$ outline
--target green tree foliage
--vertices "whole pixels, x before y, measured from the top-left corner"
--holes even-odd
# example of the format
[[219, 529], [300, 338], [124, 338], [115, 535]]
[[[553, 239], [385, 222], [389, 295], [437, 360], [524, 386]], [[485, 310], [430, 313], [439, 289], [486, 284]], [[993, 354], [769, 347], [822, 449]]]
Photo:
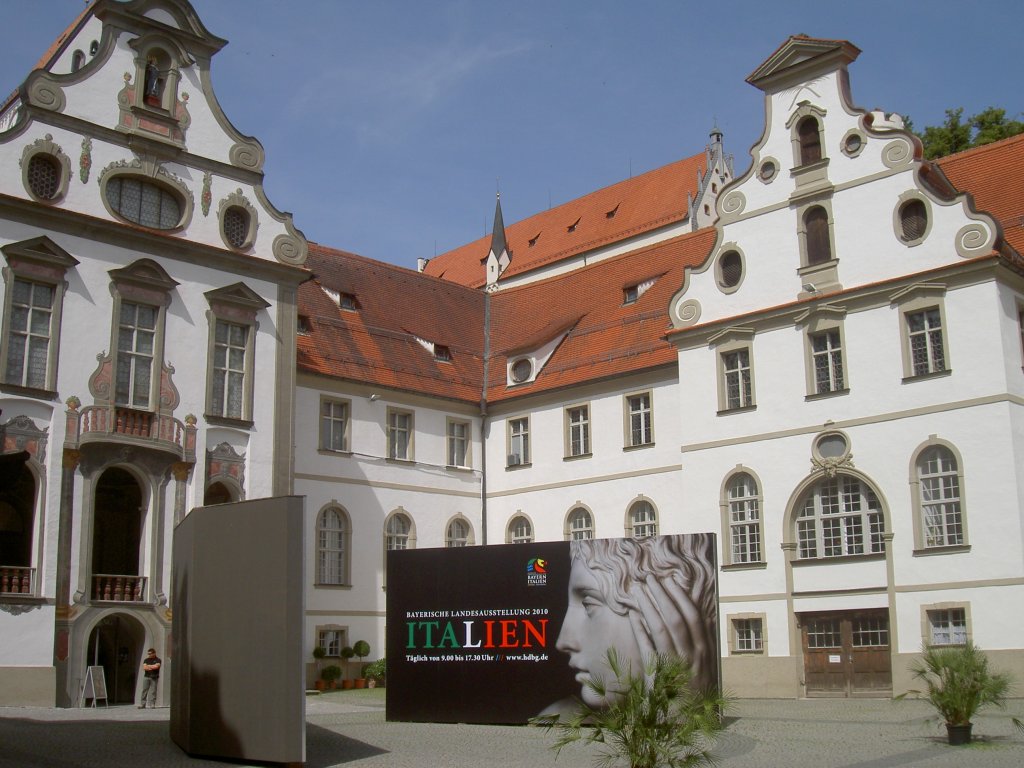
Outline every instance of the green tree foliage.
[[917, 134], [922, 141], [926, 159], [933, 159], [942, 157], [1024, 133], [1024, 122], [1007, 117], [1005, 109], [990, 107], [964, 120], [962, 107], [961, 107], [954, 109], [947, 109], [945, 122], [939, 126], [928, 126], [921, 132], [916, 132], [909, 118], [905, 120], [906, 127]]
[[591, 679], [586, 683], [601, 699], [614, 702], [606, 708], [593, 707], [580, 700], [577, 712], [563, 719], [556, 715], [533, 718], [532, 723], [557, 732], [558, 737], [552, 748], [557, 751], [574, 742], [604, 744], [599, 764], [610, 767], [622, 761], [632, 768], [674, 768], [714, 764], [710, 749], [723, 725], [723, 714], [731, 702], [714, 690], [696, 690], [691, 687], [692, 672], [688, 661], [673, 655], [653, 654], [641, 670], [633, 673], [612, 648], [608, 653], [609, 665], [615, 679], [609, 683], [600, 679]]

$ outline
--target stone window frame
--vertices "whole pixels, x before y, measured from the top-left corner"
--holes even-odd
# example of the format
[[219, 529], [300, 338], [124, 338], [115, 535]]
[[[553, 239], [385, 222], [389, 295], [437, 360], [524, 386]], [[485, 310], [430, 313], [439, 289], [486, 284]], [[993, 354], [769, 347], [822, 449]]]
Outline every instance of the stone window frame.
[[[661, 518], [658, 507], [652, 499], [640, 493], [627, 504], [624, 519], [624, 530], [626, 538], [645, 538], [660, 535], [660, 520]], [[645, 504], [649, 506], [653, 516], [652, 520], [639, 521], [641, 525], [653, 526], [654, 532], [641, 537], [635, 536], [635, 530], [638, 524], [633, 510], [641, 504]]]
[[[334, 397], [321, 394], [319, 399], [318, 420], [318, 452], [333, 454], [347, 454], [352, 452], [350, 443], [352, 420], [352, 403], [350, 399]], [[341, 428], [341, 448], [333, 448], [333, 439], [330, 446], [325, 439], [325, 428], [324, 423], [327, 419], [332, 425], [338, 421], [333, 415], [325, 414], [325, 405], [339, 405], [345, 407], [344, 416]], [[333, 426], [329, 435], [333, 438], [334, 433]]]
[[[847, 349], [845, 329], [845, 319], [847, 312], [844, 307], [829, 305], [821, 305], [810, 309], [795, 317], [795, 323], [802, 333], [805, 369], [805, 400], [824, 398], [848, 393], [850, 389], [849, 382], [850, 371], [847, 360]], [[842, 387], [822, 392], [818, 392], [813, 341], [816, 336], [837, 330], [840, 336], [839, 359], [842, 372]]]
[[[836, 249], [834, 220], [830, 199], [819, 198], [807, 201], [795, 209], [797, 218], [797, 229], [800, 263], [797, 271], [803, 290], [801, 298], [828, 290], [841, 288], [838, 276], [839, 257]], [[815, 207], [825, 210], [828, 232], [829, 259], [811, 263], [808, 242], [807, 217]]]
[[[386, 516], [382, 528], [384, 552], [399, 549], [415, 549], [417, 537], [415, 520], [411, 514], [401, 506], [397, 506]], [[396, 519], [405, 520], [408, 524], [408, 530], [403, 533], [399, 533], [391, 530], [392, 522]], [[391, 547], [392, 543], [397, 542], [400, 536], [405, 546], [401, 547]]]
[[[317, 513], [314, 534], [316, 540], [314, 545], [316, 554], [314, 581], [314, 587], [352, 587], [352, 571], [353, 531], [351, 514], [339, 503], [333, 499], [328, 503], [323, 505]], [[328, 512], [336, 512], [342, 524], [341, 535], [342, 540], [340, 549], [331, 548], [330, 552], [340, 552], [342, 571], [340, 581], [329, 581], [324, 579], [323, 559], [325, 552], [322, 535], [325, 530], [324, 523]]]
[[[594, 512], [589, 506], [577, 500], [569, 509], [566, 513], [563, 526], [563, 532], [564, 540], [569, 541], [579, 538], [594, 539], [596, 532], [596, 525]], [[589, 517], [589, 525], [585, 527], [577, 528], [572, 525], [577, 512], [581, 512]], [[576, 537], [574, 534], [580, 531], [589, 531], [590, 535], [586, 537]]]
[[[747, 274], [745, 253], [735, 242], [728, 242], [717, 248], [718, 252], [714, 260], [714, 273], [716, 286], [724, 294], [729, 295], [738, 291], [742, 285]], [[735, 253], [739, 260], [740, 276], [734, 285], [728, 285], [725, 280], [722, 263], [723, 258], [731, 253]]]
[[[446, 466], [450, 469], [459, 469], [463, 470], [472, 468], [472, 420], [455, 418], [446, 416], [445, 441]], [[453, 440], [463, 439], [464, 443], [464, 459], [462, 463], [453, 462], [454, 455], [453, 450]], [[457, 425], [464, 427], [465, 431], [463, 438], [453, 434], [453, 427]]]
[[[253, 412], [256, 342], [260, 326], [257, 315], [272, 305], [243, 283], [239, 283], [205, 292], [209, 307], [207, 314], [208, 327], [207, 370], [205, 417], [208, 423], [250, 428], [254, 425]], [[241, 418], [214, 412], [214, 387], [216, 332], [218, 321], [247, 327]]]
[[[121, 161], [112, 163], [102, 170], [97, 180], [101, 191], [100, 197], [106, 211], [114, 220], [160, 233], [177, 233], [186, 229], [191, 221], [194, 208], [194, 199], [191, 191], [186, 184], [165, 169], [152, 156], [130, 161]], [[177, 198], [180, 208], [179, 222], [169, 228], [152, 227], [133, 221], [114, 208], [109, 198], [107, 187], [112, 180], [126, 178], [136, 179], [141, 183], [161, 188]]]
[[[30, 397], [52, 400], [57, 398], [56, 387], [59, 359], [64, 297], [69, 285], [66, 279], [67, 272], [80, 262], [45, 236], [34, 238], [5, 245], [1, 248], [6, 264], [0, 271], [4, 283], [3, 322], [0, 337], [0, 391], [13, 392]], [[47, 368], [43, 388], [30, 387], [7, 382], [7, 370], [11, 330], [10, 320], [13, 302], [13, 284], [18, 280], [47, 285], [53, 289], [47, 355]]]
[[[932, 205], [927, 196], [917, 190], [909, 190], [899, 195], [893, 210], [892, 218], [894, 235], [899, 242], [909, 248], [922, 244], [928, 237], [932, 229], [934, 218]], [[919, 202], [924, 206], [925, 224], [924, 231], [920, 236], [913, 238], [906, 238], [904, 234], [904, 218], [907, 205], [912, 202]]]
[[[593, 430], [592, 426], [591, 407], [589, 402], [581, 402], [564, 407], [563, 412], [563, 438], [564, 444], [563, 459], [567, 460], [587, 458], [593, 456], [592, 449]], [[574, 439], [574, 431], [578, 431], [579, 439]], [[575, 420], [575, 414], [580, 414], [580, 418]], [[575, 450], [578, 443], [579, 449]]]
[[[952, 371], [947, 318], [945, 310], [946, 285], [938, 283], [918, 283], [898, 291], [890, 296], [890, 305], [897, 309], [901, 355], [903, 370], [903, 382], [907, 383], [935, 377], [950, 375]], [[931, 370], [921, 373], [914, 373], [908, 316], [936, 308], [939, 313], [942, 336], [942, 350], [944, 366], [943, 370]]]
[[[456, 513], [445, 523], [445, 542], [444, 546], [447, 548], [456, 548], [474, 546], [475, 542], [474, 528], [471, 522], [466, 516], [461, 513]], [[464, 525], [466, 534], [464, 538], [458, 538], [453, 535], [453, 527], [456, 523]]]
[[[222, 240], [226, 247], [233, 251], [242, 252], [247, 252], [253, 249], [259, 227], [258, 213], [256, 208], [251, 204], [243, 193], [240, 187], [234, 192], [220, 200], [218, 207], [218, 231]], [[225, 216], [231, 208], [239, 208], [248, 216], [248, 224], [247, 231], [242, 243], [238, 245], [233, 244], [229, 239], [225, 230]]]
[[[38, 139], [24, 148], [20, 162], [23, 186], [32, 199], [43, 204], [54, 205], [63, 201], [67, 194], [72, 173], [70, 159], [54, 141], [52, 135], [48, 133], [42, 139]], [[28, 178], [30, 162], [35, 156], [45, 156], [56, 162], [60, 173], [60, 177], [56, 193], [51, 198], [44, 198], [37, 195], [32, 188]]]
[[[415, 412], [411, 409], [388, 406], [385, 419], [386, 455], [387, 460], [393, 462], [413, 462], [415, 458]], [[404, 455], [399, 456], [397, 450], [398, 444], [395, 438], [403, 428], [396, 424], [392, 424], [393, 418], [408, 417], [407, 425], [404, 430], [407, 434]]]
[[[738, 464], [726, 474], [720, 486], [719, 501], [722, 536], [722, 568], [730, 570], [739, 570], [765, 568], [767, 564], [764, 522], [765, 513], [763, 484], [758, 474], [752, 469], [742, 464]], [[735, 523], [732, 519], [731, 498], [729, 494], [732, 483], [739, 475], [745, 475], [751, 478], [756, 488], [756, 494], [752, 497], [757, 503], [758, 517], [756, 524], [759, 539], [760, 559], [747, 561], [733, 561], [733, 528], [739, 525], [751, 525], [750, 521]]]
[[[506, 469], [528, 466], [532, 465], [532, 448], [530, 436], [532, 431], [531, 418], [529, 414], [507, 419], [506, 424]], [[521, 437], [523, 451], [519, 454], [514, 454], [512, 448], [514, 437]], [[520, 423], [525, 423], [525, 431], [517, 433], [514, 431], [515, 425]], [[520, 456], [518, 462], [513, 463], [510, 458], [514, 455]]]
[[[727, 620], [729, 629], [727, 642], [729, 655], [765, 655], [767, 651], [767, 626], [766, 613], [760, 612], [742, 612], [727, 614]], [[748, 649], [739, 648], [738, 622], [756, 622], [759, 626], [759, 647]]]
[[[850, 128], [844, 135], [840, 142], [840, 148], [843, 154], [850, 158], [854, 158], [860, 155], [864, 151], [867, 142], [867, 138], [863, 131], [856, 128]], [[859, 143], [854, 146], [854, 140], [859, 140]]]
[[[331, 624], [316, 625], [315, 629], [316, 641], [316, 645], [325, 649], [325, 658], [340, 658], [341, 649], [348, 645], [349, 628], [344, 625], [329, 623]], [[337, 645], [336, 649], [331, 648], [331, 644], [325, 644], [324, 639], [325, 633], [338, 633]], [[336, 650], [336, 653], [332, 653], [331, 650]]]
[[[914, 543], [914, 556], [923, 556], [967, 552], [971, 549], [969, 533], [967, 507], [967, 498], [963, 458], [956, 446], [950, 441], [931, 435], [928, 439], [916, 447], [910, 458], [908, 474], [908, 481], [910, 488]], [[935, 448], [943, 448], [951, 454], [956, 463], [956, 473], [958, 485], [959, 517], [962, 543], [929, 545], [926, 541], [924, 518], [924, 507], [921, 491], [921, 462], [926, 453]]]
[[971, 612], [971, 603], [967, 601], [945, 601], [940, 603], [924, 604], [920, 606], [922, 648], [951, 648], [960, 647], [960, 643], [935, 643], [933, 619], [932, 615], [939, 612], [963, 611], [967, 643], [973, 642], [973, 628]]
[[[125, 267], [110, 270], [110, 291], [113, 299], [110, 344], [111, 376], [109, 396], [109, 402], [118, 407], [154, 412], [160, 409], [160, 390], [162, 379], [166, 330], [166, 314], [172, 300], [172, 295], [179, 283], [171, 278], [160, 264], [151, 259], [142, 258]], [[118, 340], [122, 304], [126, 301], [140, 305], [155, 307], [157, 311], [155, 327], [148, 405], [144, 408], [127, 403], [120, 403], [117, 398], [117, 375], [120, 353]]]
[[[505, 539], [507, 544], [524, 543], [532, 543], [536, 541], [536, 527], [530, 516], [520, 510], [518, 510], [510, 517], [505, 529]], [[529, 529], [525, 536], [516, 532], [516, 523], [520, 520], [524, 521]]]
[[[655, 445], [654, 394], [652, 389], [647, 389], [623, 394], [623, 414], [624, 450], [630, 450], [649, 447]], [[634, 433], [632, 425], [632, 420], [635, 413], [641, 415], [646, 414], [648, 423], [646, 430], [641, 429], [641, 433], [646, 433], [647, 439], [635, 442], [633, 438]], [[647, 397], [646, 410], [642, 409], [634, 411], [631, 400]]]
[[[790, 174], [794, 179], [797, 189], [820, 186], [828, 183], [827, 171], [829, 163], [825, 133], [826, 110], [804, 100], [790, 116], [785, 124], [786, 128], [790, 131], [793, 163]], [[807, 118], [813, 118], [817, 123], [818, 135], [819, 159], [804, 163], [804, 149], [800, 134], [799, 128]]]
[[[755, 331], [752, 327], [729, 327], [709, 338], [709, 343], [716, 356], [716, 369], [718, 404], [718, 415], [744, 412], [756, 409], [757, 405], [755, 364], [754, 357], [754, 343]], [[750, 391], [749, 402], [732, 408], [729, 403], [726, 364], [726, 355], [746, 351], [748, 355], [748, 366], [750, 382]]]
[[[854, 468], [849, 460], [849, 443], [847, 453], [840, 461], [835, 462], [834, 472], [816, 471], [803, 480], [793, 492], [787, 505], [783, 548], [793, 551], [793, 565], [814, 563], [845, 562], [860, 559], [884, 559], [891, 547], [891, 512], [876, 482]], [[868, 517], [871, 513], [870, 508], [862, 504], [858, 514], [861, 520], [860, 544], [864, 552], [841, 552], [837, 554], [824, 554], [822, 516], [819, 505], [815, 505], [813, 530], [815, 535], [815, 555], [801, 556], [800, 520], [810, 519], [801, 515], [806, 498], [812, 494], [817, 496], [819, 487], [833, 479], [841, 482], [851, 478], [861, 484], [860, 496], [864, 496], [867, 488], [878, 502], [877, 512], [880, 516], [881, 528], [877, 533], [880, 543], [877, 549], [872, 541], [873, 532]], [[841, 546], [844, 550], [850, 542], [845, 535], [841, 535]], [[841, 515], [828, 515], [829, 519], [838, 519]], [[842, 487], [838, 496], [843, 497]]]
[[781, 165], [778, 159], [773, 156], [764, 156], [759, 163], [756, 174], [756, 178], [763, 184], [768, 185], [775, 181], [779, 176]]

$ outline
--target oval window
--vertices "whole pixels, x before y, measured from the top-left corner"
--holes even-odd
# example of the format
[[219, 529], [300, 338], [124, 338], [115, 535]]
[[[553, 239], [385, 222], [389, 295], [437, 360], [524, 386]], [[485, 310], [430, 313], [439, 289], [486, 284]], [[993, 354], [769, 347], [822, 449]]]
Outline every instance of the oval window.
[[180, 224], [182, 213], [181, 204], [177, 196], [162, 186], [134, 177], [119, 176], [111, 179], [106, 186], [106, 196], [112, 210], [118, 215], [131, 222], [154, 229], [173, 229]]
[[532, 374], [532, 362], [527, 358], [520, 358], [513, 363], [511, 367], [511, 378], [514, 383], [521, 383], [527, 381]]
[[40, 153], [32, 156], [28, 164], [27, 179], [30, 190], [35, 197], [42, 200], [53, 200], [60, 190], [61, 178], [61, 168], [59, 163], [52, 155]]
[[231, 247], [238, 249], [244, 248], [248, 240], [250, 224], [250, 216], [246, 210], [238, 206], [230, 206], [223, 214], [223, 230], [225, 239]]
[[737, 251], [728, 251], [721, 256], [719, 260], [720, 276], [720, 283], [723, 288], [733, 288], [738, 285], [742, 277], [742, 259]]
[[917, 240], [924, 237], [927, 227], [927, 210], [924, 202], [918, 199], [913, 199], [904, 204], [900, 210], [900, 219], [903, 241], [910, 241]]

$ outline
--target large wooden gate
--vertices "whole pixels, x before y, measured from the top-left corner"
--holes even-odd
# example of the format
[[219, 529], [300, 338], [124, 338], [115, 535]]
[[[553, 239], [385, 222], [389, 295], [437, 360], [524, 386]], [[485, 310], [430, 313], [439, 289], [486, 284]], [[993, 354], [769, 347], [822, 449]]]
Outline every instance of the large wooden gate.
[[800, 614], [799, 618], [803, 649], [805, 686], [807, 697], [891, 696], [892, 684], [888, 610], [884, 609], [856, 611]]

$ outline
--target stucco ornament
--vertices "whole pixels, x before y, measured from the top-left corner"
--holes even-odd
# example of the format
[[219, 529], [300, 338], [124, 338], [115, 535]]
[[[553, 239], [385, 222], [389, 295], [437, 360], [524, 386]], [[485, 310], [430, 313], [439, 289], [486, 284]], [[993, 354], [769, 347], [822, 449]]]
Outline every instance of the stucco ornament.
[[91, 155], [92, 149], [92, 142], [90, 137], [84, 137], [81, 146], [81, 152], [79, 162], [79, 171], [80, 179], [83, 184], [88, 182], [89, 177], [92, 164], [92, 159]]
[[840, 470], [855, 468], [854, 467], [852, 454], [847, 454], [841, 457], [830, 457], [826, 458], [812, 457], [811, 462], [814, 470], [822, 472], [827, 478], [834, 479]]

